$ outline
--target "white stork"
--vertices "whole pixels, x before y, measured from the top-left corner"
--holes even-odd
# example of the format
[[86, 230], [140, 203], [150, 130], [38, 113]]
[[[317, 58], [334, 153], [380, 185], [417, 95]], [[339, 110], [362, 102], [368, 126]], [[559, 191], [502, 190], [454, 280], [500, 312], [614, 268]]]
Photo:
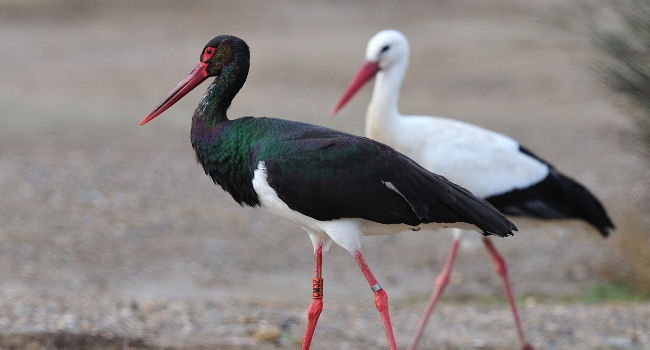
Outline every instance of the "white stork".
[[[600, 202], [583, 186], [560, 172], [556, 168], [509, 137], [471, 124], [446, 118], [430, 116], [403, 116], [398, 109], [399, 90], [409, 63], [409, 45], [405, 35], [395, 30], [384, 30], [374, 35], [367, 44], [366, 61], [352, 81], [333, 111], [337, 113], [364, 84], [376, 76], [375, 86], [366, 116], [366, 136], [386, 144], [412, 158], [428, 170], [442, 175], [468, 189], [474, 194], [484, 198], [504, 213], [509, 215], [548, 219], [572, 218], [585, 221], [606, 237], [614, 226]], [[414, 350], [433, 309], [448, 282], [459, 244], [463, 232], [457, 229], [442, 273], [436, 279], [434, 290], [408, 348]], [[526, 341], [512, 294], [505, 263], [489, 238], [484, 237], [483, 242], [494, 262], [497, 273], [502, 278], [507, 298], [512, 311], [522, 349], [533, 349]]]

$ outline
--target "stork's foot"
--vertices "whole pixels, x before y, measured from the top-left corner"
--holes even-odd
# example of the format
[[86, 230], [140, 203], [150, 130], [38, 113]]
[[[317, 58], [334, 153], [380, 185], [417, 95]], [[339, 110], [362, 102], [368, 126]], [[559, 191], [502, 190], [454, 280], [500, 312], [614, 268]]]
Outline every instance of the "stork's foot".
[[535, 350], [533, 346], [528, 343], [524, 343], [521, 349], [524, 350]]

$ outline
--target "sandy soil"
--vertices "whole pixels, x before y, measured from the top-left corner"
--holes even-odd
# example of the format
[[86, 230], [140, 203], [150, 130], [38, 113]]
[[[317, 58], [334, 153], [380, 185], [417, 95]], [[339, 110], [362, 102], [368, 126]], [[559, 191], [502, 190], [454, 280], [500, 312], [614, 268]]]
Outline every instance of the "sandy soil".
[[[277, 116], [321, 124], [360, 134], [370, 89], [366, 89], [335, 119], [327, 114], [362, 61], [366, 41], [377, 30], [393, 27], [405, 32], [412, 42], [412, 60], [401, 98], [402, 112], [441, 115], [468, 121], [511, 135], [592, 189], [602, 199], [620, 229], [614, 235], [649, 227], [642, 204], [648, 171], [635, 153], [629, 137], [633, 127], [588, 72], [594, 55], [585, 39], [571, 28], [563, 10], [569, 1], [516, 1], [352, 2], [258, 1], [242, 2], [210, 1], [75, 2], [0, 2], [0, 123], [0, 291], [39, 301], [42, 296], [93, 299], [106, 303], [187, 300], [243, 305], [262, 303], [276, 309], [288, 304], [294, 309], [308, 306], [311, 271], [311, 245], [305, 234], [297, 227], [250, 208], [242, 209], [213, 185], [195, 162], [188, 136], [190, 115], [202, 92], [197, 89], [165, 115], [141, 129], [136, 124], [194, 65], [201, 46], [214, 35], [228, 33], [244, 38], [252, 49], [252, 65], [248, 81], [231, 108], [231, 115]], [[497, 241], [508, 262], [518, 296], [561, 296], [575, 294], [609, 278], [618, 265], [615, 242], [604, 240], [578, 223], [545, 224], [518, 221], [521, 231], [515, 238]], [[365, 239], [365, 256], [396, 304], [419, 304], [428, 296], [435, 274], [442, 264], [451, 235], [443, 233], [420, 232]], [[478, 241], [468, 240], [463, 246], [448, 295], [457, 299], [500, 296], [500, 283]], [[338, 248], [324, 258], [328, 305], [338, 308], [368, 306], [371, 297], [350, 256]], [[405, 340], [412, 330], [404, 325], [396, 336]], [[484, 346], [504, 346], [497, 338]], [[322, 327], [335, 327], [333, 318]], [[449, 346], [470, 346], [464, 341]]]

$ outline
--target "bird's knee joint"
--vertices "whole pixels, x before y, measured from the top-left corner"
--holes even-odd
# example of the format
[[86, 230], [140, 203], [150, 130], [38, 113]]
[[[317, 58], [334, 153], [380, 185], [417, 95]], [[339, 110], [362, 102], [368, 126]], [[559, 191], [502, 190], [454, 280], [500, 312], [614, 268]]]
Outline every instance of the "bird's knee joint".
[[496, 273], [502, 276], [505, 276], [507, 273], [507, 268], [504, 260], [502, 259], [497, 259], [495, 263], [495, 269]]
[[375, 295], [375, 302], [377, 309], [381, 312], [388, 308], [388, 296], [384, 289], [380, 289], [374, 293]]
[[450, 281], [450, 277], [447, 275], [443, 276], [440, 276], [436, 278], [436, 287], [439, 288], [444, 288], [449, 282]]

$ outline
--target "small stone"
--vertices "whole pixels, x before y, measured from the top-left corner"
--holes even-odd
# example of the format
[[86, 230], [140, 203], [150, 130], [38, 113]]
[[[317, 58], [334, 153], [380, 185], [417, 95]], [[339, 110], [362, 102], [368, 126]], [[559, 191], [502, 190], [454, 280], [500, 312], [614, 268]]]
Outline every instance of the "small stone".
[[160, 308], [160, 303], [156, 300], [145, 300], [138, 303], [139, 310], [143, 312], [144, 313], [151, 313], [155, 311]]
[[31, 341], [26, 343], [22, 349], [27, 350], [45, 350], [48, 348], [36, 341]]
[[266, 342], [270, 343], [273, 342], [277, 342], [281, 334], [280, 328], [274, 325], [266, 325], [264, 324], [257, 327], [253, 334], [253, 336], [257, 341], [262, 342]]
[[610, 336], [605, 339], [605, 343], [608, 347], [617, 348], [629, 348], [632, 344], [632, 342], [628, 338], [616, 336]]
[[538, 303], [536, 298], [532, 296], [526, 296], [523, 301], [524, 307], [530, 309], [530, 308], [534, 308]]

